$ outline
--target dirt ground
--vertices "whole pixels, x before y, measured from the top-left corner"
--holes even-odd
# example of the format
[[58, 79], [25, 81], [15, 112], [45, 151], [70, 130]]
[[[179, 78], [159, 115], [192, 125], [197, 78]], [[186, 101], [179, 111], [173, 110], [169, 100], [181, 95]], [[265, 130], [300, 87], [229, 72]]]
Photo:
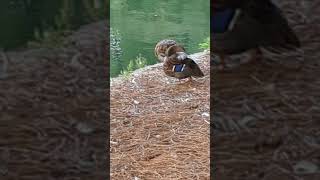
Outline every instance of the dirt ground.
[[[213, 96], [211, 103], [213, 107], [212, 124], [213, 131], [212, 138], [213, 146], [211, 154], [213, 158], [212, 170], [213, 179], [226, 180], [270, 180], [274, 179], [291, 180], [305, 179], [312, 180], [320, 179], [320, 143], [319, 139], [320, 127], [320, 72], [319, 68], [320, 48], [320, 18], [314, 14], [320, 14], [320, 3], [315, 1], [292, 1], [278, 2], [288, 17], [291, 24], [302, 42], [302, 52], [294, 54], [288, 53], [278, 56], [265, 52], [265, 57], [260, 61], [250, 64], [243, 64], [226, 73], [217, 72], [212, 66], [212, 80], [211, 89]], [[296, 63], [302, 59], [302, 64]], [[296, 69], [298, 64], [302, 66]]]
[[118, 78], [112, 81], [110, 90], [111, 108], [110, 136], [111, 140], [111, 179], [209, 179], [210, 170], [209, 167], [209, 130], [210, 112], [209, 98], [210, 70], [208, 53], [200, 53], [194, 55], [195, 59], [204, 73], [206, 77], [196, 79], [194, 83], [179, 84], [178, 80], [174, 78], [168, 77], [162, 72], [162, 64], [157, 64], [140, 70], [136, 72], [128, 79], [122, 79]]

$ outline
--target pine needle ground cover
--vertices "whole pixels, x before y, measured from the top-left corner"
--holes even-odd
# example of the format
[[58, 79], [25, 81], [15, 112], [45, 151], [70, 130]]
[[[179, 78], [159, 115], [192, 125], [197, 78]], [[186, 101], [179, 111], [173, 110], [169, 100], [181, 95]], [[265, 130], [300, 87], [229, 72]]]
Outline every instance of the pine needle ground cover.
[[209, 53], [200, 53], [192, 55], [203, 71], [206, 77], [195, 79], [194, 83], [179, 84], [177, 79], [166, 76], [162, 69], [162, 64], [158, 64], [137, 70], [128, 78], [117, 78], [112, 80], [110, 89], [111, 109], [110, 136], [111, 142], [111, 179], [209, 179], [210, 170], [209, 165], [210, 119], [209, 115], [210, 107], [209, 100], [210, 102], [210, 78]]

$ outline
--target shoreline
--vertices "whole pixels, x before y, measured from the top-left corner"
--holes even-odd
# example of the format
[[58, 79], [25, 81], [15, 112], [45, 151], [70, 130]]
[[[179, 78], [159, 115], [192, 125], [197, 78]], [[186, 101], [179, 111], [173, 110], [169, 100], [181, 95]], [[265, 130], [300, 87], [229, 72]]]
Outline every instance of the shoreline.
[[[130, 77], [139, 75], [145, 71], [151, 71], [152, 69], [156, 69], [160, 68], [161, 70], [162, 66], [162, 62], [161, 64], [160, 62], [155, 64], [146, 66], [145, 67], [134, 70], [130, 75]], [[206, 56], [211, 53], [210, 52], [209, 50], [204, 50], [203, 52], [199, 52], [195, 53], [189, 55], [191, 59], [192, 59], [197, 63], [201, 62], [201, 59], [205, 56]], [[110, 78], [110, 88], [114, 82], [123, 81], [127, 81], [125, 80], [127, 79], [120, 74], [116, 77], [114, 77]]]

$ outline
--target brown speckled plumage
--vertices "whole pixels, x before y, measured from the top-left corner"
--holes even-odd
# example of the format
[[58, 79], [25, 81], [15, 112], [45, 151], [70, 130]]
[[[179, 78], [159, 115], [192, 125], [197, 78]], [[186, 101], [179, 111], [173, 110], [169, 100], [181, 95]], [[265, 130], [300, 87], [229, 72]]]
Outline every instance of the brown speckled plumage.
[[166, 39], [159, 41], [156, 45], [154, 51], [156, 58], [157, 56], [158, 61], [163, 62], [164, 62], [164, 59], [166, 51], [169, 47], [177, 44], [176, 41], [168, 39]]

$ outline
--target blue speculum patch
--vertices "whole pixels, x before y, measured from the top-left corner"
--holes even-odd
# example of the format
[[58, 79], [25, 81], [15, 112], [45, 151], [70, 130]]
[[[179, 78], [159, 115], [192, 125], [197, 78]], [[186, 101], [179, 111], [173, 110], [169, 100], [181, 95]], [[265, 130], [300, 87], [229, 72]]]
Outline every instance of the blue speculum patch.
[[227, 31], [228, 29], [228, 27], [234, 16], [236, 10], [231, 8], [229, 8], [222, 11], [216, 12], [214, 12], [214, 14], [211, 19], [211, 29], [213, 33], [222, 33]]
[[184, 68], [185, 65], [183, 64], [178, 64], [180, 65], [176, 65], [173, 67], [173, 71], [176, 72], [182, 72]]

